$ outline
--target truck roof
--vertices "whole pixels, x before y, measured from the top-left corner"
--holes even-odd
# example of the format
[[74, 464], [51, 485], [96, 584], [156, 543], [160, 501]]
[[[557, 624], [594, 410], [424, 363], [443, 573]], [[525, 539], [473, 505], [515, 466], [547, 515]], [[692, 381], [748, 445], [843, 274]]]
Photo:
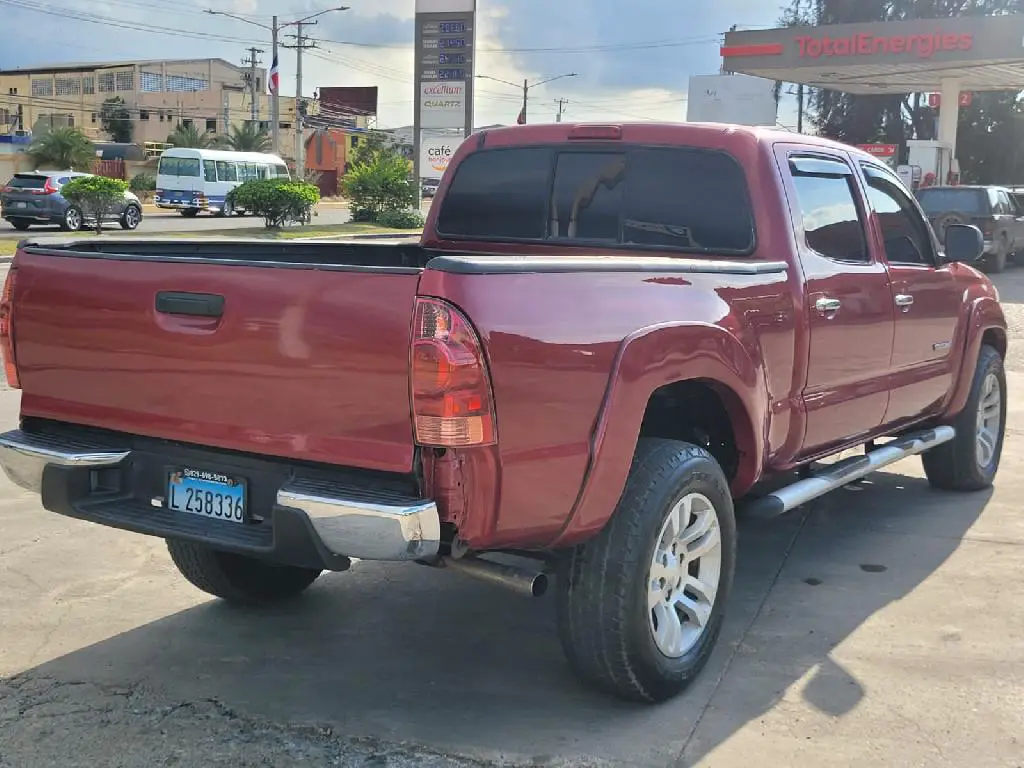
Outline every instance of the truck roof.
[[855, 154], [860, 157], [878, 160], [857, 147], [825, 138], [766, 127], [756, 127], [722, 123], [652, 122], [611, 122], [607, 123], [554, 123], [519, 126], [507, 126], [484, 129], [473, 135], [482, 143], [477, 146], [507, 146], [540, 143], [554, 143], [572, 140], [575, 135], [581, 138], [598, 138], [586, 134], [607, 132], [606, 138], [612, 138], [611, 133], [618, 131], [623, 142], [631, 143], [676, 144], [721, 146], [732, 143], [749, 145], [787, 142], [832, 148]]

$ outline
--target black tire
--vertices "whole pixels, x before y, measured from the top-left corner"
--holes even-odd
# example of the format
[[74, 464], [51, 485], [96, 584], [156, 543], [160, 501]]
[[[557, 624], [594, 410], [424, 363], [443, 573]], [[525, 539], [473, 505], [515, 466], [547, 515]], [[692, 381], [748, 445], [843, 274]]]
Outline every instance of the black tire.
[[[696, 445], [663, 439], [639, 440], [626, 486], [610, 521], [596, 537], [572, 549], [566, 556], [557, 594], [558, 629], [563, 649], [571, 666], [588, 683], [624, 699], [645, 702], [664, 701], [682, 692], [703, 669], [719, 636], [734, 573], [736, 546], [736, 529], [733, 504], [727, 479], [712, 455]], [[674, 505], [690, 493], [699, 493], [711, 502], [717, 515], [721, 559], [718, 588], [703, 632], [694, 645], [676, 659], [662, 652], [656, 644], [648, 599], [652, 584], [651, 566], [663, 525]]]
[[1009, 249], [1009, 245], [1004, 236], [999, 241], [995, 248], [994, 252], [989, 254], [985, 260], [985, 271], [991, 273], [1000, 273], [1006, 270]]
[[135, 230], [141, 224], [142, 218], [142, 211], [139, 206], [132, 204], [126, 207], [119, 220], [119, 223], [122, 229], [130, 231]]
[[12, 227], [16, 230], [21, 231], [25, 231], [29, 229], [31, 225], [31, 221], [17, 220], [9, 220]]
[[184, 217], [189, 218], [193, 218], [197, 216], [201, 211], [197, 208], [190, 208], [188, 209], [181, 209], [180, 214]]
[[[932, 486], [943, 490], [958, 491], [977, 491], [991, 487], [998, 469], [1003, 445], [1007, 412], [1006, 383], [1003, 361], [998, 352], [991, 346], [982, 345], [967, 402], [952, 424], [957, 433], [954, 439], [922, 454], [922, 460], [927, 479]], [[1000, 409], [998, 420], [998, 433], [990, 460], [983, 466], [979, 463], [976, 446], [978, 433], [977, 422], [979, 410], [982, 406], [985, 385], [990, 375], [994, 376], [999, 385]]]
[[226, 200], [219, 211], [214, 215], [218, 218], [228, 217], [232, 215], [234, 211], [234, 207], [231, 202]]
[[268, 563], [252, 558], [212, 549], [199, 544], [177, 540], [167, 540], [167, 547], [173, 562], [183, 576], [198, 589], [229, 602], [246, 605], [260, 605], [284, 600], [297, 596], [312, 584], [323, 571]]
[[77, 231], [83, 229], [85, 225], [84, 218], [78, 208], [74, 206], [69, 206], [62, 216], [60, 223], [60, 228], [64, 231]]

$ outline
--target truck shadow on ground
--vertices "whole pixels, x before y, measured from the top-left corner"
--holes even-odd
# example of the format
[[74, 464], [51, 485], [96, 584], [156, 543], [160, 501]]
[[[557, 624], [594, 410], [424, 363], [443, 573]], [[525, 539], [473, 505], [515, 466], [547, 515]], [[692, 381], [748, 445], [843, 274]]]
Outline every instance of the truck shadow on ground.
[[959, 495], [932, 491], [923, 479], [878, 472], [864, 481], [773, 522], [741, 521], [737, 582], [722, 640], [706, 671], [684, 697], [657, 707], [629, 705], [583, 688], [566, 667], [553, 628], [553, 600], [532, 601], [467, 578], [420, 567], [360, 564], [348, 573], [327, 575], [297, 602], [268, 610], [242, 610], [212, 601], [59, 658], [23, 674], [65, 680], [142, 685], [173, 702], [217, 701], [243, 715], [288, 723], [329, 724], [337, 734], [423, 744], [465, 754], [533, 758], [539, 763], [557, 758], [589, 757], [636, 766], [692, 765], [737, 731], [770, 710], [798, 680], [807, 705], [840, 718], [868, 695], [860, 683], [830, 657], [830, 652], [875, 613], [912, 592], [947, 560], [985, 507], [991, 493]]

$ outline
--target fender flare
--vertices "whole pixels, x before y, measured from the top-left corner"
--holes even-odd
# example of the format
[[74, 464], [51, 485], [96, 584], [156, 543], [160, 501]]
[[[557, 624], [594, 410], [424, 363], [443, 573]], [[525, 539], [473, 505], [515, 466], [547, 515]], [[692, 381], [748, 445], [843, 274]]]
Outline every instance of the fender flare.
[[551, 546], [556, 548], [572, 545], [592, 536], [605, 525], [625, 487], [645, 411], [651, 395], [660, 387], [680, 381], [701, 381], [714, 388], [724, 402], [740, 447], [740, 466], [732, 483], [734, 496], [748, 490], [760, 475], [764, 460], [765, 428], [768, 407], [763, 365], [737, 337], [718, 325], [690, 322], [661, 324], [640, 329], [625, 339], [620, 346], [609, 375], [608, 384], [589, 442], [589, 460], [575, 504]]
[[997, 299], [991, 296], [981, 296], [972, 301], [967, 317], [964, 351], [959, 364], [959, 373], [951, 396], [944, 410], [944, 421], [954, 418], [965, 406], [969, 396], [976, 362], [979, 356], [985, 333], [989, 331], [997, 331], [1001, 340], [1000, 354], [1005, 356], [1007, 327], [1001, 305]]

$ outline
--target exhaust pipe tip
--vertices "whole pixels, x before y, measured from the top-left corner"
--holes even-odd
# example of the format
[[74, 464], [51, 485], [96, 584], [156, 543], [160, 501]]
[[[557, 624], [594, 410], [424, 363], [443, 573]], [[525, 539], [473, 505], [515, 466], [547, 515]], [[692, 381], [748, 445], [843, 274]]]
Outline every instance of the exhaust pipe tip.
[[509, 589], [523, 595], [535, 598], [541, 597], [547, 592], [550, 581], [548, 574], [542, 571], [534, 571], [515, 566], [502, 564], [472, 556], [459, 558], [445, 558], [443, 562], [445, 567]]

